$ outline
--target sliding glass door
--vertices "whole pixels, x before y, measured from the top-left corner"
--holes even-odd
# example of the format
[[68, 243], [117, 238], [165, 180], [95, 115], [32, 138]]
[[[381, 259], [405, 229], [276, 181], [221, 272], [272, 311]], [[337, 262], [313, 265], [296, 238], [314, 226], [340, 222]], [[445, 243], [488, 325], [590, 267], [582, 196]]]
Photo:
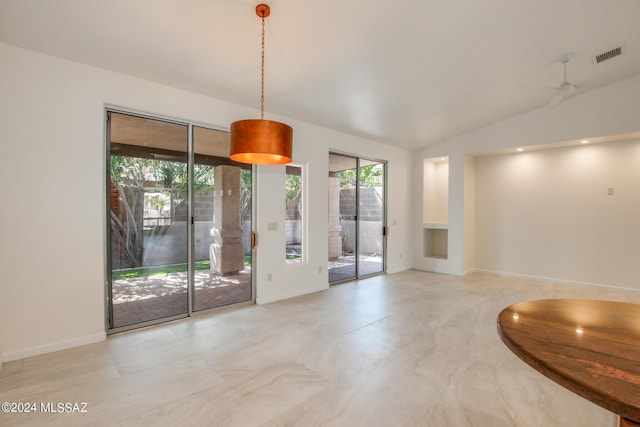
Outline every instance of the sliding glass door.
[[194, 261], [194, 274], [193, 311], [199, 311], [252, 300], [251, 262], [252, 256], [251, 234], [252, 230], [252, 171], [250, 165], [233, 163], [227, 158], [229, 151], [229, 133], [201, 127], [193, 126], [194, 156], [193, 181], [194, 185], [193, 215], [194, 245], [193, 257]]
[[110, 112], [108, 126], [110, 142], [109, 179], [110, 266], [111, 329], [183, 314], [188, 312], [187, 279], [188, 244], [187, 238], [188, 202], [188, 176], [187, 163], [188, 125]]
[[358, 198], [358, 275], [362, 276], [384, 272], [384, 252], [386, 232], [385, 219], [385, 163], [361, 158], [359, 162], [358, 185], [359, 185]]
[[177, 122], [110, 111], [107, 123], [108, 166], [107, 170], [108, 208], [108, 330], [119, 330], [186, 316], [193, 312], [253, 299], [251, 272], [251, 168], [231, 162], [227, 157], [229, 152], [227, 132]]
[[334, 153], [330, 153], [329, 158], [329, 255], [329, 282], [335, 283], [354, 279], [360, 277], [384, 272], [385, 240], [386, 235], [385, 210], [385, 162]]

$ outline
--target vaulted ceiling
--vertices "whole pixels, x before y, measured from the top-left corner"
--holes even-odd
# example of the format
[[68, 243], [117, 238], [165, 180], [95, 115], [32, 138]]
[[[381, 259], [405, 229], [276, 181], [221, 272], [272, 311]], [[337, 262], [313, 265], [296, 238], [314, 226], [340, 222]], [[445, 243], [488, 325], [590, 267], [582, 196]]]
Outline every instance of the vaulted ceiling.
[[[274, 0], [270, 2], [271, 15], [266, 21], [266, 117], [276, 114], [401, 147], [419, 148], [530, 110], [546, 107], [564, 78], [560, 55], [571, 53], [567, 79], [579, 87], [571, 96], [579, 97], [581, 93], [640, 74], [640, 0], [455, 0], [445, 1], [423, 0]], [[256, 2], [245, 0], [122, 0], [95, 1], [77, 0], [0, 0], [0, 42], [169, 85], [255, 108], [258, 118], [260, 82], [260, 21], [255, 12]], [[596, 65], [594, 56], [621, 46], [623, 54]], [[573, 102], [570, 96], [562, 103]]]

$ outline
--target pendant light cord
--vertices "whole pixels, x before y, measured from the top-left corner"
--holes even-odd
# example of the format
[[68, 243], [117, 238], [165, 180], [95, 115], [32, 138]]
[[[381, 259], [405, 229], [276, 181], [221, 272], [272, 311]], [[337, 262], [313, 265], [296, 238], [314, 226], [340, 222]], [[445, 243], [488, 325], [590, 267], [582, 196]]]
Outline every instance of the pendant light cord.
[[258, 4], [255, 9], [257, 17], [261, 18], [262, 34], [261, 57], [260, 119], [239, 120], [232, 123], [230, 131], [230, 159], [237, 162], [252, 164], [285, 164], [292, 161], [292, 151], [293, 129], [286, 124], [270, 120], [264, 120], [264, 105], [265, 91], [264, 87], [265, 67], [265, 20], [270, 14], [270, 7], [266, 4]]
[[264, 73], [265, 63], [264, 59], [265, 45], [265, 17], [263, 11], [262, 16], [262, 30], [261, 63], [261, 106], [260, 117], [262, 121], [264, 118]]

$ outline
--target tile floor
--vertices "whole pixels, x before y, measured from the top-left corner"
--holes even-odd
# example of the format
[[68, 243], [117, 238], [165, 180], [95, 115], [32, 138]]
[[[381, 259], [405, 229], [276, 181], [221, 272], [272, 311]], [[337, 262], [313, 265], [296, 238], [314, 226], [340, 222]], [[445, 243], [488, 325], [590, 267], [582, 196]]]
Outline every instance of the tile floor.
[[496, 332], [496, 316], [503, 307], [526, 299], [560, 297], [594, 298], [640, 302], [640, 295], [474, 274], [463, 278], [416, 271], [409, 271], [333, 286], [329, 290], [267, 305], [232, 308], [149, 328], [110, 336], [105, 342], [7, 363], [0, 372], [0, 402], [70, 403], [87, 402], [86, 413], [50, 413], [12, 414], [0, 413], [0, 425], [107, 426], [459, 426], [612, 427], [617, 417], [551, 382], [518, 359], [501, 342]]

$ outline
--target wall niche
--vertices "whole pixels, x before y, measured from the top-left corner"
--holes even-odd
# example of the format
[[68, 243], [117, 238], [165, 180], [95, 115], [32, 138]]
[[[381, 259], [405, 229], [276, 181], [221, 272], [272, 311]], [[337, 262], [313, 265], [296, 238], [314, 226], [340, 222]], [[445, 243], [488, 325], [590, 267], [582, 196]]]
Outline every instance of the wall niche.
[[435, 158], [424, 159], [423, 168], [423, 257], [433, 258], [448, 259], [448, 204], [449, 182], [449, 161], [448, 157], [437, 157]]

